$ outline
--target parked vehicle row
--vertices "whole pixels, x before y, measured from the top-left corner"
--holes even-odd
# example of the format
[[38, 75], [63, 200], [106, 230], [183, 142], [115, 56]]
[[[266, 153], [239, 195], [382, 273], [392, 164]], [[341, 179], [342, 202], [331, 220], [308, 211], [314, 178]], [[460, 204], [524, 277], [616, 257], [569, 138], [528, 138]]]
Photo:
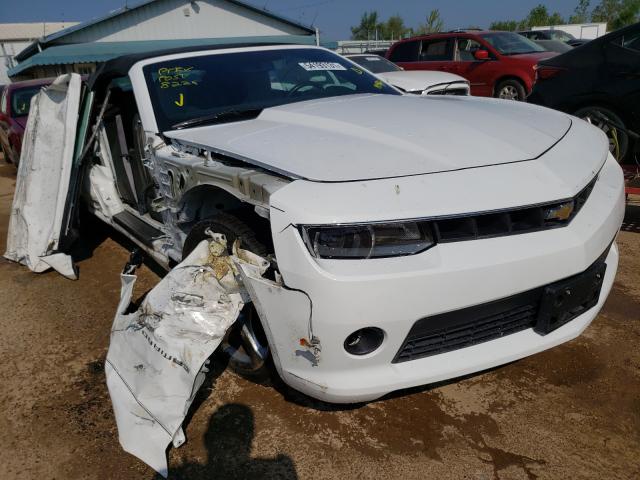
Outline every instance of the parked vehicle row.
[[[640, 48], [638, 42], [640, 23], [590, 41], [579, 40], [560, 30], [540, 30], [515, 33], [507, 32], [461, 31], [427, 35], [399, 41], [386, 52], [386, 57], [407, 71], [440, 72], [455, 73], [470, 81], [471, 94], [478, 96], [492, 96], [504, 99], [525, 100], [576, 115], [599, 127], [608, 135], [611, 153], [621, 162], [631, 160], [637, 153], [639, 146], [637, 139], [640, 131]], [[548, 52], [534, 41], [547, 47]]]
[[365, 68], [395, 87], [407, 93], [421, 95], [470, 95], [470, 83], [461, 76], [446, 72], [430, 71], [406, 71], [383, 57], [370, 54], [346, 55], [350, 60]]
[[[636, 151], [638, 127], [638, 91], [637, 45], [633, 40], [637, 25], [598, 39], [577, 50], [572, 47], [587, 43], [561, 30], [534, 30], [515, 33], [507, 32], [461, 31], [417, 37], [397, 42], [387, 51], [346, 56], [351, 60], [404, 92], [423, 95], [460, 95], [493, 96], [504, 99], [525, 100], [578, 115], [603, 129], [609, 138], [612, 153], [620, 160], [629, 159]], [[21, 140], [29, 109], [30, 98], [53, 79], [43, 79], [9, 84], [0, 90], [0, 147], [6, 161], [17, 164], [20, 156]], [[555, 57], [534, 42], [567, 54]], [[623, 35], [631, 39], [620, 44]], [[552, 43], [563, 48], [548, 47]]]
[[526, 38], [513, 32], [473, 31], [461, 31], [415, 37], [397, 42], [387, 52], [386, 57], [406, 70], [435, 70], [457, 74], [469, 80], [471, 88], [471, 94], [475, 96], [484, 96], [523, 101], [531, 91], [535, 80], [535, 65], [540, 61], [554, 55]]

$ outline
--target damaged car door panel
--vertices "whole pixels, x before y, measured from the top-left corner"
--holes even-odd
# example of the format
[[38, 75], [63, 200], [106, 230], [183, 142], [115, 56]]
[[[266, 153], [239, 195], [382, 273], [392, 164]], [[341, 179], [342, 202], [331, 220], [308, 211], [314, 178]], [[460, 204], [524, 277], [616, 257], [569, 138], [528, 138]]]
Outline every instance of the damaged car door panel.
[[[87, 91], [95, 96], [90, 127], [95, 132], [83, 164], [83, 200], [94, 214], [127, 236], [167, 269], [183, 260], [188, 247], [201, 241], [208, 220], [227, 227], [226, 237], [256, 237], [271, 265], [264, 276], [240, 272], [257, 313], [277, 372], [287, 384], [311, 396], [330, 402], [349, 403], [373, 400], [395, 390], [450, 379], [516, 360], [577, 337], [594, 319], [610, 291], [617, 268], [618, 251], [614, 240], [625, 212], [621, 169], [609, 154], [605, 136], [589, 124], [565, 114], [525, 104], [462, 96], [406, 96], [346, 59], [321, 48], [274, 45], [231, 47], [124, 57], [105, 63], [88, 83]], [[560, 296], [570, 290], [581, 297], [562, 304]], [[598, 273], [598, 289], [586, 288]]]

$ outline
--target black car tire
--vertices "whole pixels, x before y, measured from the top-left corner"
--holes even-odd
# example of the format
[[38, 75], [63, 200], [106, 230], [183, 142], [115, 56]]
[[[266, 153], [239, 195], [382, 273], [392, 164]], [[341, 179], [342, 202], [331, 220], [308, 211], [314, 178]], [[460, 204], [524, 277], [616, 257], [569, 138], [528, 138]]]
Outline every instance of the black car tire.
[[[224, 337], [218, 353], [222, 353], [226, 358], [228, 365], [235, 373], [256, 383], [266, 383], [270, 380], [272, 373], [269, 345], [260, 320], [253, 303], [249, 303], [244, 306], [237, 320]], [[261, 256], [267, 256], [267, 248], [257, 240], [253, 231], [244, 223], [232, 215], [220, 213], [212, 217], [201, 221], [194, 225], [184, 242], [182, 254], [184, 260], [200, 242], [208, 238], [207, 230], [225, 235], [230, 253], [235, 240], [239, 238], [242, 248]]]
[[[630, 150], [629, 148], [630, 140], [628, 134], [618, 129], [614, 129], [599, 117], [603, 116], [611, 120], [612, 123], [619, 125], [625, 129], [627, 128], [623, 120], [613, 111], [605, 107], [594, 105], [581, 108], [574, 112], [574, 115], [585, 120], [604, 131], [609, 141], [609, 149], [612, 154], [619, 162], [623, 162], [627, 154]], [[613, 136], [613, 130], [615, 130], [617, 138], [617, 144], [618, 154], [616, 157], [616, 140]]]
[[504, 80], [497, 85], [494, 96], [497, 98], [500, 98], [509, 100], [524, 101], [526, 98], [526, 90], [523, 84], [519, 80], [513, 79]]

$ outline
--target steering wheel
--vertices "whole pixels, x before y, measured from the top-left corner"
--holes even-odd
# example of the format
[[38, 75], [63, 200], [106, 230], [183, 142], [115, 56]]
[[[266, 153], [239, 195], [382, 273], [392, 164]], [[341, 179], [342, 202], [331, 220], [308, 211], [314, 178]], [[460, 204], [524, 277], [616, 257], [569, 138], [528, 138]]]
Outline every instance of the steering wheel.
[[320, 90], [322, 88], [315, 83], [307, 80], [299, 83], [293, 86], [293, 88], [286, 95], [291, 96], [300, 91], [302, 88], [307, 87], [312, 87], [312, 89], [316, 89]]

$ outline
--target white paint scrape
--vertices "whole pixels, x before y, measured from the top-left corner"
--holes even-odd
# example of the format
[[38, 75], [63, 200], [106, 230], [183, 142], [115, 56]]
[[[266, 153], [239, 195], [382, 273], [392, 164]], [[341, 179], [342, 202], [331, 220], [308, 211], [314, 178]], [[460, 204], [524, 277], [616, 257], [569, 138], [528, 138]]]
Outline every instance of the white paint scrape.
[[59, 77], [48, 87], [33, 97], [25, 131], [9, 225], [5, 258], [25, 265], [36, 273], [52, 268], [69, 278], [75, 279], [77, 275], [70, 256], [58, 251], [73, 164], [73, 158], [80, 98], [81, 78], [76, 74], [67, 74]]
[[234, 246], [234, 255], [228, 256], [225, 236], [212, 233], [212, 241], [203, 240], [186, 259], [172, 270], [152, 289], [136, 312], [125, 314], [130, 303], [136, 275], [122, 274], [121, 298], [111, 332], [111, 341], [105, 365], [107, 382], [118, 427], [120, 443], [125, 450], [138, 457], [164, 476], [169, 474], [165, 450], [171, 442], [176, 448], [186, 441], [181, 425], [194, 398], [205, 377], [207, 360], [218, 346], [227, 330], [237, 318], [244, 304], [250, 299], [240, 279], [239, 266], [260, 277], [269, 265], [265, 259]]

